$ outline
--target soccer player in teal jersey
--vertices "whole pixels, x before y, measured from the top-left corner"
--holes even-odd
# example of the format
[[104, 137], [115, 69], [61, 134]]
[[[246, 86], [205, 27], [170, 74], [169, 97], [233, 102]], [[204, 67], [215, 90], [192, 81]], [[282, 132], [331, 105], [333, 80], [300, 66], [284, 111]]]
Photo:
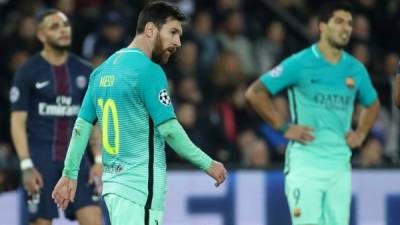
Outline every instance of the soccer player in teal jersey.
[[118, 51], [111, 56], [91, 74], [88, 90], [74, 128], [68, 151], [62, 176], [53, 191], [52, 197], [59, 206], [64, 209], [75, 196], [77, 174], [83, 153], [93, 124], [97, 119], [102, 130], [103, 160], [104, 171], [102, 179], [103, 187], [102, 194], [109, 211], [111, 223], [115, 225], [162, 225], [162, 220], [166, 189], [166, 166], [164, 144], [164, 140], [181, 156], [206, 172], [216, 180], [216, 186], [222, 183], [226, 176], [226, 170], [222, 164], [213, 160], [192, 143], [177, 120], [168, 93], [166, 77], [162, 69], [158, 64], [164, 64], [181, 44], [182, 27], [185, 17], [177, 8], [165, 2], [151, 2], [140, 13], [137, 25], [136, 36], [130, 45], [126, 48]]
[[[321, 9], [319, 18], [320, 40], [311, 46], [287, 58], [279, 65], [270, 71], [264, 74], [250, 86], [246, 93], [246, 97], [259, 115], [276, 129], [281, 131], [290, 142], [287, 148], [285, 162], [285, 191], [288, 201], [293, 225], [349, 225], [351, 194], [351, 166], [350, 162], [351, 150], [361, 145], [378, 115], [379, 105], [376, 92], [372, 85], [366, 68], [357, 60], [343, 50], [348, 43], [352, 32], [352, 7], [346, 3], [330, 3]], [[287, 89], [289, 98], [292, 123], [286, 123], [273, 106], [271, 102], [271, 96], [276, 94], [283, 89]], [[355, 102], [363, 106], [357, 128], [353, 131], [350, 126]]]

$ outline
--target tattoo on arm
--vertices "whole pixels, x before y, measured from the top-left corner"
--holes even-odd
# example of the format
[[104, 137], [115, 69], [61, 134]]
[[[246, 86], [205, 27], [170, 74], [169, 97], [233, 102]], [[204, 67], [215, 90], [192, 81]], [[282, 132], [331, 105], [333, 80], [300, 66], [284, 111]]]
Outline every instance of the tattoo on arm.
[[73, 132], [74, 136], [79, 137], [80, 135], [80, 130], [76, 128], [74, 128]]

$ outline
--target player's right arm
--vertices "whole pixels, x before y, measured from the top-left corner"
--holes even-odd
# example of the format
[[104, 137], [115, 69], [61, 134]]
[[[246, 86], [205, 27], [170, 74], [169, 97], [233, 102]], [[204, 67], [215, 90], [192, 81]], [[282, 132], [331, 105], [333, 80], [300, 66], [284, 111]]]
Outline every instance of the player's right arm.
[[38, 192], [43, 185], [43, 180], [39, 172], [35, 169], [32, 161], [30, 157], [27, 135], [27, 126], [26, 128], [28, 113], [28, 104], [30, 96], [31, 81], [28, 72], [23, 65], [22, 67], [18, 69], [14, 77], [13, 85], [10, 91], [10, 100], [12, 109], [11, 116], [11, 136], [19, 158], [22, 172], [24, 189], [29, 193]]
[[315, 139], [311, 133], [312, 129], [308, 127], [289, 123], [284, 120], [279, 114], [272, 102], [271, 97], [280, 91], [296, 84], [300, 80], [300, 75], [296, 73], [294, 56], [292, 56], [270, 71], [262, 75], [261, 78], [252, 83], [245, 93], [246, 98], [260, 117], [266, 122], [270, 124], [273, 128], [283, 133], [287, 139], [297, 141], [304, 144]]

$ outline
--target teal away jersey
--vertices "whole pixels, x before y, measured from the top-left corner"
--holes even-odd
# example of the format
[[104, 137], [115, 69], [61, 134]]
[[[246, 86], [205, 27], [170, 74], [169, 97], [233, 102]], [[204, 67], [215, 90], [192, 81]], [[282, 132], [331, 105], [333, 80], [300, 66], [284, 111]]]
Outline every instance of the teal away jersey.
[[272, 70], [262, 75], [260, 79], [273, 96], [286, 87], [288, 92], [291, 116], [293, 122], [300, 125], [304, 125], [313, 128], [314, 141], [305, 145], [295, 142], [290, 143], [287, 150], [285, 166], [286, 172], [291, 168], [306, 168], [310, 167], [335, 169], [344, 168], [350, 168], [351, 151], [345, 142], [345, 134], [351, 130], [351, 125], [354, 103], [357, 102], [366, 107], [375, 102], [377, 98], [377, 94], [371, 83], [367, 70], [361, 63], [349, 54], [344, 51], [338, 63], [334, 64], [328, 62], [321, 53], [316, 43], [310, 47], [286, 59]]
[[153, 62], [139, 49], [130, 49], [126, 48], [115, 53], [111, 56], [93, 72], [90, 78], [89, 86], [79, 116], [89, 122], [95, 122], [98, 118], [98, 123], [102, 131], [102, 149], [104, 170], [103, 177], [103, 195], [110, 193], [115, 194], [151, 209], [163, 209], [166, 190], [166, 162], [163, 138], [155, 128], [160, 124], [175, 117], [174, 110], [168, 92], [166, 76], [161, 67]]

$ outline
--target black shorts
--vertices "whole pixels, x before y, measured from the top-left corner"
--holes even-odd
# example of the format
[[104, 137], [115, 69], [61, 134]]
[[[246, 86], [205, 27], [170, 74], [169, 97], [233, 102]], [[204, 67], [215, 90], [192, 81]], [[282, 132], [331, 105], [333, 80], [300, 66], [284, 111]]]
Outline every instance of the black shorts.
[[[40, 192], [40, 203], [35, 207], [30, 207], [27, 205], [29, 221], [33, 221], [39, 218], [48, 219], [58, 218], [58, 208], [51, 196], [51, 194], [56, 184], [61, 177], [64, 164], [64, 162], [58, 161], [36, 162], [33, 158], [33, 162], [37, 170], [41, 173], [44, 184]], [[80, 166], [80, 169], [78, 177], [78, 184], [75, 197], [74, 202], [69, 204], [69, 205], [65, 211], [65, 217], [71, 220], [76, 220], [75, 215], [76, 211], [83, 207], [90, 205], [99, 205], [98, 201], [93, 200], [93, 186], [88, 184], [89, 176], [89, 163], [85, 156]], [[24, 199], [26, 203], [29, 197], [24, 190]]]

